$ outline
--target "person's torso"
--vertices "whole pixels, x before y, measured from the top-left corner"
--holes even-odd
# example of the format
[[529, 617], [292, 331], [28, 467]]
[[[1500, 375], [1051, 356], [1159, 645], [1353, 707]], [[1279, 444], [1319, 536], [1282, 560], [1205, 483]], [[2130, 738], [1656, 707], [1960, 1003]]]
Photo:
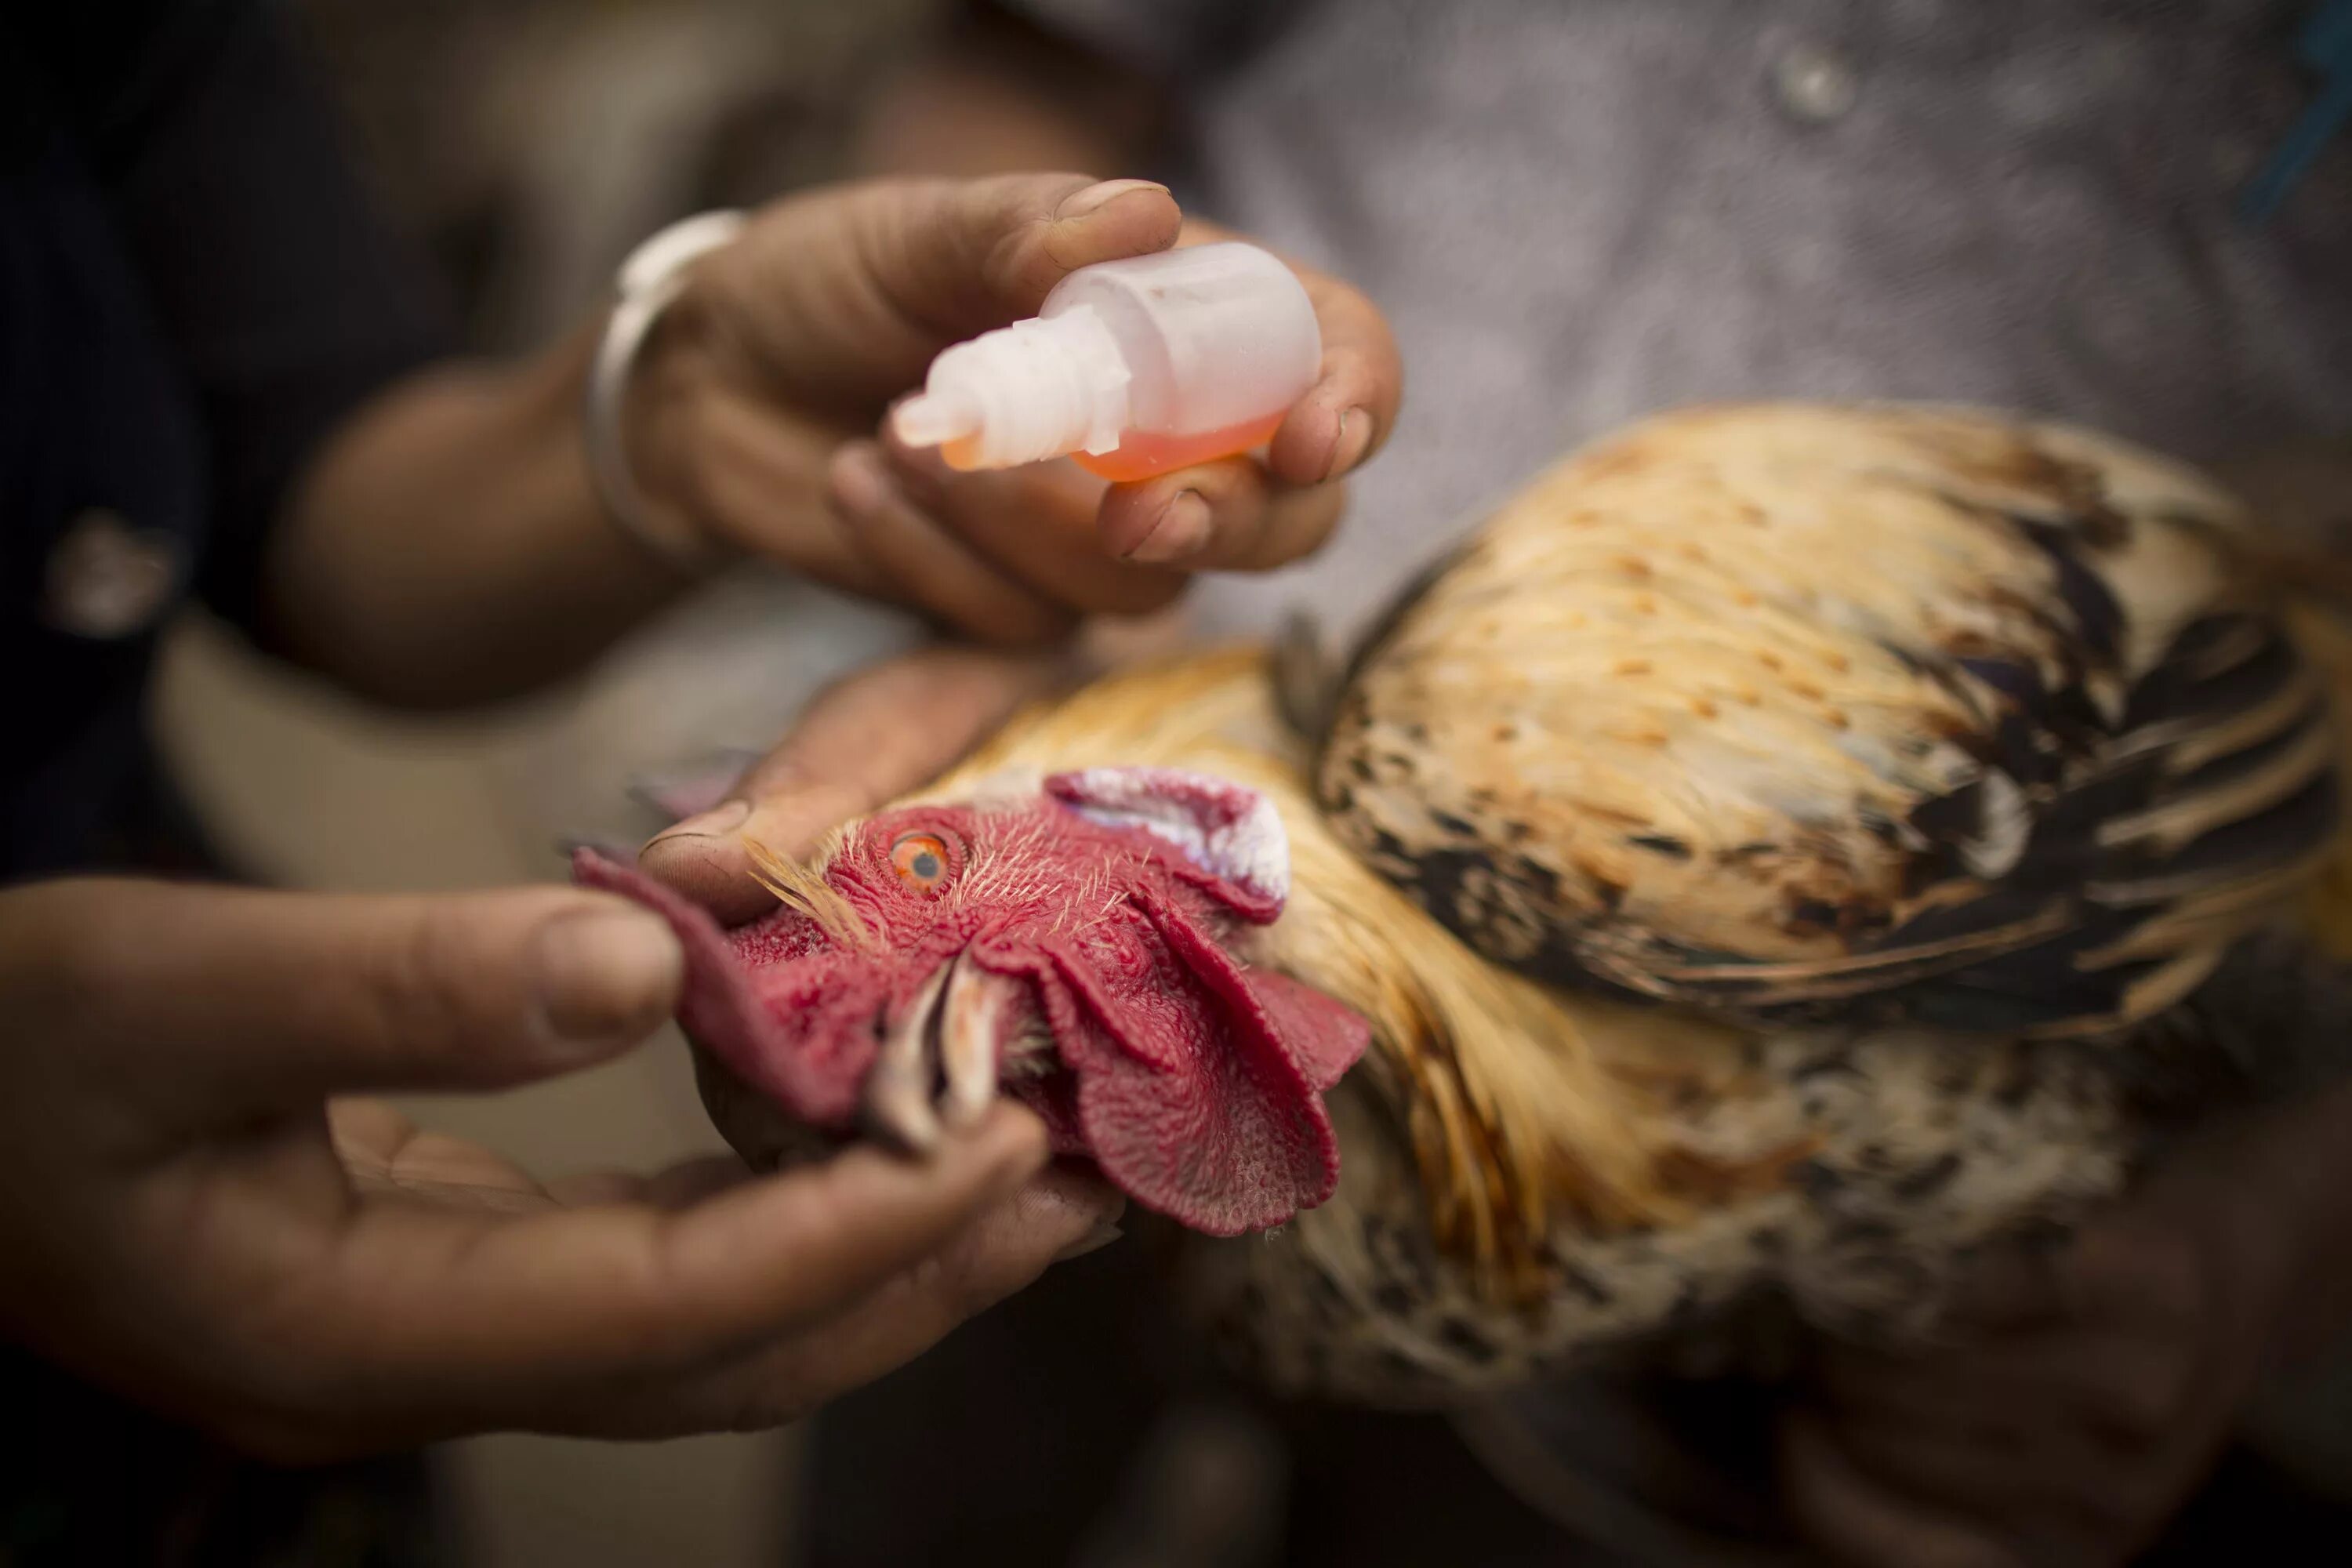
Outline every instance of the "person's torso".
[[1349, 520], [1333, 548], [1296, 573], [1211, 584], [1204, 617], [1220, 629], [1263, 629], [1285, 605], [1310, 599], [1343, 625], [1369, 612], [1407, 571], [1492, 500], [1573, 444], [1669, 405], [1740, 397], [1883, 397], [1979, 402], [2075, 419], [2202, 461], [2270, 440], [2352, 427], [2352, 138], [2329, 149], [2266, 226], [2240, 220], [2241, 197], [2312, 96], [2292, 51], [2310, 0], [1302, 0], [1273, 38], [1192, 101], [1202, 194], [1219, 218], [1350, 278], [1388, 310], [1409, 367], [1405, 415], [1388, 450], [1357, 484]]
[[0, 749], [0, 876], [11, 879], [123, 861], [136, 851], [121, 839], [146, 816], [153, 786], [141, 710], [159, 629], [184, 592], [205, 545], [205, 454], [191, 398], [155, 322], [86, 143], [41, 106], [50, 87], [13, 57], [0, 69], [11, 103], [0, 137], [0, 658], [8, 672], [7, 746]]

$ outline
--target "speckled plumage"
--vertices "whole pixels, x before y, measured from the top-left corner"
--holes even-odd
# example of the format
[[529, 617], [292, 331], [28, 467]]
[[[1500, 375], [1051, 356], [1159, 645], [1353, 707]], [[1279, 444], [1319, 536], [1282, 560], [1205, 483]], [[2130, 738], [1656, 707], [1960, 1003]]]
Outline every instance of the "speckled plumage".
[[1275, 1234], [1221, 1242], [1184, 1238], [1185, 1286], [1208, 1326], [1274, 1385], [1385, 1404], [1443, 1403], [1696, 1319], [1754, 1290], [1787, 1289], [1814, 1321], [1884, 1330], [1925, 1322], [1949, 1260], [1986, 1237], [2110, 1192], [2121, 1177], [2131, 1137], [2116, 1079], [2100, 1056], [2067, 1046], [1995, 1047], [1916, 1031], [1789, 1030], [1759, 1035], [1677, 1013], [1554, 990], [1489, 963], [1376, 876], [1339, 841], [1306, 794], [1304, 749], [1276, 721], [1265, 662], [1246, 650], [1116, 678], [1023, 723], [933, 793], [949, 796], [1003, 766], [1092, 752], [1210, 771], [1264, 791], [1283, 812], [1293, 851], [1293, 905], [1249, 954], [1366, 1012], [1375, 1026], [1367, 1061], [1328, 1098], [1342, 1151], [1339, 1193]]
[[[2208, 973], [2232, 936], [2292, 901], [2328, 843], [2336, 733], [2315, 679], [2229, 553], [2237, 509], [2197, 477], [2094, 437], [1942, 411], [1769, 406], [1655, 420], [1540, 479], [1411, 595], [1333, 686], [1300, 649], [1226, 652], [1116, 677], [1021, 721], [929, 794], [950, 797], [1005, 766], [1179, 765], [1251, 785], [1276, 805], [1292, 847], [1292, 907], [1249, 952], [1370, 1016], [1372, 1050], [1329, 1100], [1343, 1153], [1339, 1194], [1272, 1236], [1185, 1243], [1187, 1289], [1221, 1338], [1278, 1387], [1393, 1404], [1451, 1403], [1616, 1347], [1657, 1343], [1769, 1297], [1813, 1324], [1864, 1337], [1927, 1331], [1953, 1267], [1980, 1243], [2070, 1215], [2117, 1190], [2146, 1140], [2163, 1071], [2236, 1072], [2247, 1043], [2175, 999]], [[1847, 987], [1801, 985], [1919, 931], [1908, 906], [2002, 911], [1962, 961], [1909, 957]], [[2156, 904], [2111, 899], [2122, 884], [2220, 843]], [[1676, 971], [1697, 952], [1747, 971], [1701, 984]], [[1806, 904], [1875, 900], [1876, 918], [1808, 920]], [[2099, 970], [2075, 961], [2134, 935], [2145, 954]], [[1982, 803], [1996, 773], [2017, 784], [2000, 810]], [[2292, 952], [2263, 983], [2291, 992]]]
[[[1017, 780], [1100, 766], [1181, 769], [1256, 791], [1287, 841], [1289, 904], [1279, 921], [1234, 936], [1233, 955], [1343, 1002], [1371, 1026], [1364, 1060], [1327, 1099], [1341, 1156], [1336, 1195], [1267, 1235], [1178, 1238], [1184, 1289], [1216, 1335], [1279, 1388], [1385, 1404], [1454, 1404], [1619, 1348], [1715, 1345], [1751, 1302], [1856, 1337], [1930, 1331], [1954, 1268], [1984, 1242], [2068, 1218], [2116, 1192], [2172, 1112], [2288, 1052], [2279, 1017], [2344, 1017], [2346, 995], [2311, 992], [2299, 948], [2261, 945], [2184, 1003], [2237, 933], [2292, 903], [2326, 850], [2337, 735], [2316, 679], [2231, 562], [2231, 503], [2194, 477], [2093, 438], [1942, 412], [1767, 406], [1657, 420], [1538, 480], [1416, 594], [1337, 679], [1301, 645], [1213, 652], [1118, 675], [1024, 715], [917, 800], [989, 800]], [[1979, 946], [1920, 954], [1910, 901], [1978, 920]], [[722, 1081], [713, 1101], [739, 1148], [773, 1149]], [[1883, 919], [1811, 921], [1801, 903], [1880, 909]], [[1680, 971], [1699, 949], [1732, 975], [1699, 984]], [[2115, 900], [2135, 879], [2160, 884], [2158, 900]], [[2238, 1029], [2254, 997], [2271, 1023]]]
[[2232, 546], [2242, 510], [2200, 476], [2095, 435], [1946, 409], [1768, 405], [1690, 411], [1652, 420], [1570, 458], [1514, 498], [1376, 637], [1347, 688], [1318, 769], [1319, 795], [1344, 837], [1486, 954], [1548, 980], [1590, 982], [1762, 1022], [1872, 1019], [1996, 1033], [2092, 1034], [2162, 1011], [2210, 973], [2230, 942], [2307, 885], [2336, 823], [2335, 745], [2325, 691]]

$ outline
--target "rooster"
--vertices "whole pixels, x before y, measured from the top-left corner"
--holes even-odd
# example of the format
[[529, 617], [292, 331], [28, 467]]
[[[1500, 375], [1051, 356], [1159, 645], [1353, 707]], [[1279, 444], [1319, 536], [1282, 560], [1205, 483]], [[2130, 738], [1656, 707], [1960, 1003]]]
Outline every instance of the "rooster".
[[792, 1158], [863, 1121], [915, 1148], [1012, 1092], [1142, 1206], [1176, 1222], [1187, 1286], [1220, 1336], [1278, 1389], [1398, 1405], [1454, 1401], [1709, 1321], [1764, 1296], [1831, 1332], [1897, 1337], [1932, 1325], [1953, 1267], [1977, 1247], [2110, 1196], [2201, 1084], [2273, 1047], [2236, 1012], [2305, 984], [2302, 952], [2264, 933], [2299, 906], [2341, 926], [2320, 879], [2335, 842], [2337, 736], [2328, 688], [2245, 561], [2241, 508], [2199, 475], [2095, 434], [1951, 409], [1776, 405], [1694, 410], [1656, 418], [1574, 455], [1531, 484], [1410, 592], [1339, 670], [1306, 643], [1214, 650], [1116, 676], [1023, 717], [919, 795], [841, 829], [805, 860], [762, 858], [779, 910], [733, 932], [620, 866], [583, 854], [577, 874], [660, 909], [688, 950], [685, 1023], [715, 1121], [755, 1164]]

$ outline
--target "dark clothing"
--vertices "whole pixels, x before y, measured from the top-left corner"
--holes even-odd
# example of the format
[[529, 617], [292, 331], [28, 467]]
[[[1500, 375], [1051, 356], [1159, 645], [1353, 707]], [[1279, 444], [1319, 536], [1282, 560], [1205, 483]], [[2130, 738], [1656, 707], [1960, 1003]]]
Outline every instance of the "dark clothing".
[[422, 1458], [409, 1454], [312, 1470], [284, 1470], [256, 1463], [142, 1411], [95, 1393], [54, 1369], [12, 1352], [0, 1359], [0, 1394], [8, 1412], [6, 1435], [0, 1438], [0, 1562], [11, 1568], [142, 1568], [167, 1564], [173, 1568], [416, 1568], [454, 1559], [434, 1504], [430, 1473]]
[[[204, 872], [201, 845], [154, 765], [143, 710], [159, 632], [174, 605], [194, 596], [264, 641], [260, 585], [271, 521], [289, 485], [321, 438], [364, 398], [442, 349], [436, 316], [345, 172], [330, 120], [269, 11], [243, 0], [30, 0], [0, 12], [0, 651], [10, 697], [0, 763], [0, 881], [104, 867]], [[422, 1465], [412, 1458], [313, 1473], [274, 1472], [92, 1390], [8, 1347], [0, 1347], [0, 1563], [394, 1563], [426, 1557]]]
[[1342, 274], [1383, 307], [1410, 371], [1409, 406], [1329, 548], [1285, 573], [1213, 577], [1195, 598], [1204, 633], [1264, 633], [1302, 602], [1341, 640], [1378, 612], [1412, 566], [1444, 550], [1522, 479], [1574, 447], [1668, 405], [1761, 397], [1894, 398], [1986, 405], [2076, 421], [2194, 462], [2226, 461], [2273, 440], [2333, 437], [2352, 424], [2352, 137], [2337, 134], [2267, 223], [2245, 223], [2242, 204], [2326, 90], [2295, 47], [2326, 0], [997, 0], [1171, 86], [1186, 111], [1191, 205], [1293, 256]]
[[[136, 862], [135, 828], [154, 792], [142, 709], [157, 633], [173, 601], [191, 594], [265, 642], [259, 583], [270, 523], [288, 485], [321, 437], [365, 397], [444, 347], [436, 315], [340, 161], [332, 123], [268, 10], [244, 0], [74, 0], [74, 4], [11, 6], [0, 23], [0, 658], [11, 674], [10, 748], [0, 766], [0, 879]], [[112, 523], [116, 543], [171, 580], [153, 610], [128, 625], [90, 624], [72, 612], [73, 534], [97, 519]]]

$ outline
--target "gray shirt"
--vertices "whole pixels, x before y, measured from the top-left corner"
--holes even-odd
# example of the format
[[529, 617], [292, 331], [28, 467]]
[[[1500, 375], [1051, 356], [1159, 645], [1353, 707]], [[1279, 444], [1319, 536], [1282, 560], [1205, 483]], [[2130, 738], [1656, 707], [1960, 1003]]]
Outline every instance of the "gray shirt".
[[1992, 403], [2083, 421], [2203, 461], [2267, 440], [2352, 429], [2352, 138], [2339, 139], [2264, 228], [2243, 225], [2235, 204], [2312, 95], [2291, 43], [2313, 0], [1024, 0], [1033, 16], [1176, 84], [1195, 131], [1182, 194], [1222, 219], [1354, 280], [1388, 310], [1408, 363], [1407, 417], [1357, 489], [1349, 523], [1326, 554], [1292, 573], [1207, 584], [1202, 615], [1216, 630], [1263, 629], [1285, 605], [1309, 598], [1345, 629], [1489, 501], [1571, 444], [1667, 405], [1739, 396], [1902, 397]]
[[[1215, 630], [1263, 631], [1289, 605], [1309, 602], [1343, 634], [1377, 608], [1415, 565], [1565, 447], [1670, 404], [1741, 396], [1900, 397], [1993, 404], [2076, 419], [2202, 462], [2282, 439], [2352, 435], [2352, 136], [2339, 136], [2262, 228], [2239, 219], [2239, 201], [2315, 92], [2291, 50], [2315, 0], [1021, 0], [1038, 20], [1172, 81], [1192, 119], [1183, 196], [1225, 221], [1352, 279], [1385, 308], [1408, 365], [1406, 417], [1356, 487], [1349, 521], [1323, 556], [1282, 574], [1203, 584], [1201, 619]], [[2277, 1391], [2258, 1421], [2282, 1456], [2323, 1486], [2352, 1487], [2352, 1357], [2339, 1352], [2325, 1373]]]
[[[2352, 428], [2352, 137], [2329, 150], [2268, 228], [2250, 231], [2232, 214], [2238, 195], [2311, 97], [2289, 46], [2309, 0], [1043, 0], [1007, 2], [1174, 83], [1194, 127], [1178, 184], [1188, 202], [1360, 283], [1391, 314], [1409, 365], [1406, 412], [1389, 447], [1354, 487], [1351, 517], [1322, 557], [1286, 573], [1202, 584], [1205, 630], [1261, 632], [1304, 601], [1346, 636], [1424, 558], [1567, 446], [1667, 405], [1727, 396], [1892, 396], [1990, 402], [2074, 417], [2201, 459], [2273, 438]], [[648, 633], [569, 716], [533, 790], [567, 826], [628, 835], [644, 822], [604, 824], [625, 773], [669, 768], [713, 747], [764, 748], [816, 682], [909, 640], [906, 623], [809, 589], [744, 578]]]

